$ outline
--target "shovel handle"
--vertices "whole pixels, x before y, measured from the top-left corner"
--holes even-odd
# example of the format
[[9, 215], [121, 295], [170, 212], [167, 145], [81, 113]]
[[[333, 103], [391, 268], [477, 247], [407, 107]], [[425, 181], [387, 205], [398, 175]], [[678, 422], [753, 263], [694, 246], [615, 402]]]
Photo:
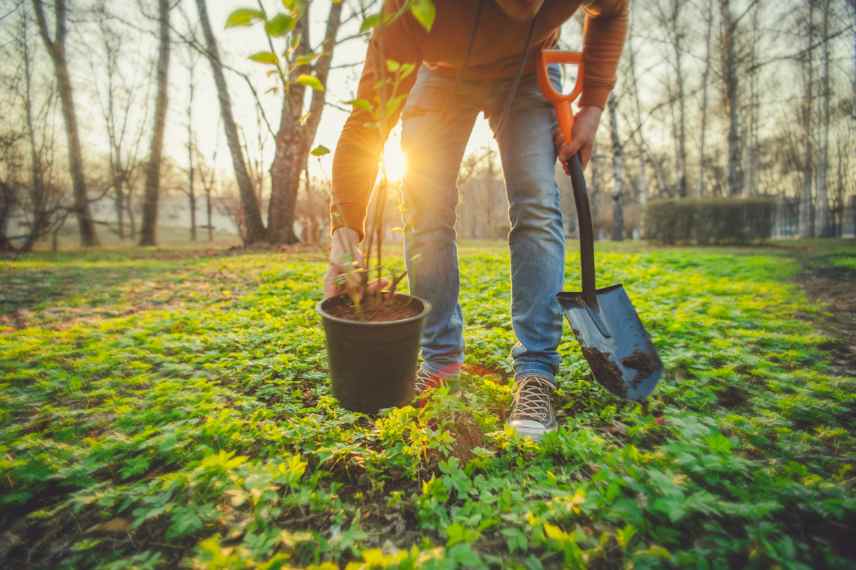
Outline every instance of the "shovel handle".
[[[566, 141], [570, 141], [574, 122], [571, 107], [571, 103], [577, 99], [583, 90], [583, 53], [552, 49], [542, 49], [538, 56], [537, 71], [537, 76], [539, 87], [545, 97], [555, 108], [560, 129]], [[570, 94], [561, 94], [552, 84], [547, 73], [548, 65], [553, 63], [560, 64], [576, 64], [578, 69], [576, 81]]]
[[584, 174], [579, 153], [576, 153], [568, 162], [578, 220], [578, 229], [580, 241], [582, 288], [583, 297], [589, 304], [594, 305], [596, 301], [595, 293], [596, 289], [594, 255], [594, 244], [593, 227]]
[[[571, 104], [582, 92], [584, 70], [582, 53], [543, 48], [539, 54], [537, 67], [538, 83], [545, 98], [552, 103], [555, 109], [559, 126], [566, 141], [570, 141], [574, 122]], [[583, 298], [593, 307], [596, 303], [596, 285], [595, 276], [593, 227], [585, 180], [579, 152], [568, 161], [578, 220], [578, 226], [580, 241], [582, 285]], [[547, 66], [552, 63], [577, 64], [578, 70], [576, 82], [570, 94], [562, 94], [554, 88], [548, 77]]]

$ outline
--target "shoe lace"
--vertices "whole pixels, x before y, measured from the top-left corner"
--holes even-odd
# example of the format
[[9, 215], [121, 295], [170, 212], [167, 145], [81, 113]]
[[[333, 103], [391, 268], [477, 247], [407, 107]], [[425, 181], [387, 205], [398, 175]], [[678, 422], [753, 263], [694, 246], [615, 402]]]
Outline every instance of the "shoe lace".
[[548, 379], [533, 375], [525, 376], [518, 381], [518, 388], [514, 396], [513, 409], [512, 415], [514, 419], [531, 419], [545, 424], [550, 423], [552, 416], [552, 396], [553, 388]]

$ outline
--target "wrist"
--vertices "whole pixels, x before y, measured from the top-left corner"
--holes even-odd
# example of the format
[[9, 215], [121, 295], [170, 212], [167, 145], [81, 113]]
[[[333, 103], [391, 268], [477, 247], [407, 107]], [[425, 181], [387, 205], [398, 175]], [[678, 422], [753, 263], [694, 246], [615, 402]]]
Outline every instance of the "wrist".
[[584, 114], [591, 115], [595, 116], [599, 118], [602, 114], [603, 110], [602, 108], [595, 105], [585, 105], [581, 106], [578, 114]]
[[351, 228], [342, 226], [334, 230], [331, 239], [331, 245], [330, 258], [331, 262], [341, 264], [344, 259], [349, 259], [353, 260], [356, 256], [357, 245], [360, 240], [359, 234]]

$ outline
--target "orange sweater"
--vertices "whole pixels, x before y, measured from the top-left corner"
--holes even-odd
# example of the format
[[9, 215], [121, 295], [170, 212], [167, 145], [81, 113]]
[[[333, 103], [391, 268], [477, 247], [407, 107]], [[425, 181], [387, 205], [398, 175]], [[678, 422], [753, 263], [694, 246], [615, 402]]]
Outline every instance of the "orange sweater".
[[[389, 58], [401, 63], [423, 64], [454, 74], [463, 65], [475, 19], [478, 0], [435, 0], [436, 18], [429, 33], [407, 11], [393, 22], [376, 29], [371, 37], [356, 97], [377, 105], [377, 84]], [[532, 38], [532, 55], [542, 48], [554, 46], [559, 36], [560, 27], [582, 5], [586, 11], [587, 25], [583, 44], [585, 75], [580, 105], [603, 107], [614, 84], [617, 66], [624, 44], [628, 18], [628, 0], [545, 0], [537, 19]], [[369, 195], [377, 174], [379, 158], [389, 132], [396, 122], [402, 105], [398, 107], [379, 130], [368, 111], [355, 107], [345, 124], [335, 151], [332, 179], [333, 198], [331, 208], [332, 229], [343, 226], [350, 227], [363, 236], [363, 225]], [[507, 17], [493, 0], [485, 0], [471, 54], [463, 78], [468, 79], [510, 78], [515, 75], [522, 59], [530, 22], [517, 22]], [[399, 86], [396, 93], [388, 93], [386, 99], [400, 95], [402, 101], [413, 86], [416, 76], [415, 69]], [[384, 0], [384, 12], [395, 13], [406, 0]], [[525, 73], [534, 72], [535, 57], [530, 55]]]

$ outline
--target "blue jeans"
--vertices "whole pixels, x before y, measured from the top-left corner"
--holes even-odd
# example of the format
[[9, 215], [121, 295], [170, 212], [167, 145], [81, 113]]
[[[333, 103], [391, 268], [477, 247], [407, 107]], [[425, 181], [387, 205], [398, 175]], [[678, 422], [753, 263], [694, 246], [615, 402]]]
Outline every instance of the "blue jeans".
[[[455, 211], [458, 198], [456, 179], [464, 151], [478, 113], [483, 110], [495, 135], [511, 80], [460, 81], [422, 66], [402, 112], [402, 144], [408, 163], [404, 184], [405, 255], [412, 293], [428, 300], [434, 308], [425, 321], [421, 343], [424, 366], [433, 372], [452, 373], [461, 367], [464, 353], [463, 316], [458, 302], [459, 278], [455, 228]], [[552, 107], [541, 94], [533, 74], [523, 78], [498, 139], [509, 204], [512, 283], [512, 324], [518, 343], [511, 349], [516, 375], [535, 373], [554, 382], [561, 361], [556, 350], [562, 334], [562, 312], [555, 296], [563, 286], [564, 235], [560, 196], [554, 173], [556, 157], [552, 134], [557, 122]], [[551, 80], [559, 82], [559, 68], [550, 68]]]

